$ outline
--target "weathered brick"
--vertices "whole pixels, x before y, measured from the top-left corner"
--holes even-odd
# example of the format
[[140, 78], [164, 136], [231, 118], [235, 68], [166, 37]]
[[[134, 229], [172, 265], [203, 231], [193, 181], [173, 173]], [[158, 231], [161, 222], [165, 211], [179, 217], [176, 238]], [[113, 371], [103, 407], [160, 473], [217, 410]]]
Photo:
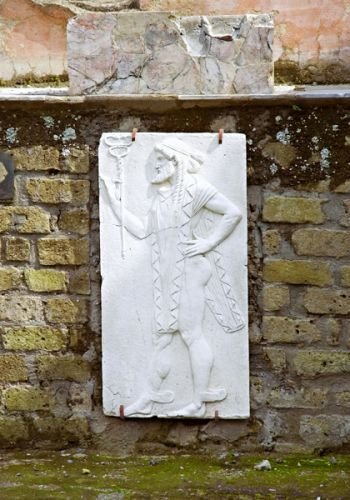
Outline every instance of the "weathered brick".
[[86, 352], [88, 345], [89, 341], [89, 337], [87, 328], [80, 325], [76, 325], [69, 328], [69, 347], [73, 352], [82, 353]]
[[350, 353], [345, 351], [311, 350], [303, 350], [296, 353], [293, 361], [294, 367], [298, 375], [302, 375], [310, 377], [320, 375], [330, 375], [346, 373], [350, 373]]
[[266, 311], [275, 311], [279, 310], [290, 303], [290, 297], [289, 290], [287, 286], [268, 286], [264, 287], [263, 294], [263, 306]]
[[280, 252], [281, 242], [281, 236], [278, 230], [268, 230], [263, 232], [262, 236], [264, 253], [268, 255], [272, 255], [276, 254]]
[[350, 180], [346, 180], [346, 181], [337, 186], [334, 190], [334, 192], [344, 194], [350, 193]]
[[11, 387], [3, 392], [3, 401], [7, 410], [14, 411], [26, 411], [49, 410], [54, 402], [54, 398], [49, 392], [38, 388], [27, 386], [18, 386], [16, 387]]
[[17, 268], [11, 267], [0, 267], [0, 291], [2, 291], [14, 289], [18, 288], [21, 282], [21, 272]]
[[16, 206], [10, 207], [0, 207], [0, 231], [6, 231], [11, 229], [20, 233], [29, 234], [33, 233], [42, 234], [50, 233], [50, 214], [46, 212], [40, 207]]
[[5, 240], [5, 254], [6, 260], [11, 261], [30, 261], [30, 241], [24, 238], [18, 237], [7, 237]]
[[27, 425], [22, 418], [18, 417], [12, 417], [0, 416], [0, 445], [13, 445], [22, 440], [27, 440], [29, 436], [28, 429]]
[[324, 193], [329, 191], [330, 183], [330, 179], [326, 179], [328, 180], [322, 180], [314, 183], [310, 183], [300, 184], [295, 187], [296, 190], [300, 191], [313, 192]]
[[300, 435], [305, 442], [309, 444], [312, 448], [317, 449], [332, 448], [336, 446], [340, 446], [350, 441], [350, 416], [334, 415], [322, 415], [312, 416], [306, 415], [301, 417], [300, 426]]
[[16, 170], [41, 171], [48, 170], [59, 170], [59, 154], [58, 150], [52, 147], [33, 146], [28, 148], [23, 147], [12, 149], [10, 152], [14, 158]]
[[323, 230], [309, 228], [305, 229], [300, 229], [294, 232], [292, 236], [292, 242], [296, 252], [299, 255], [303, 255], [339, 257], [343, 257], [350, 254], [350, 232], [347, 231]]
[[79, 269], [71, 274], [69, 282], [69, 291], [72, 293], [83, 294], [87, 295], [90, 294], [90, 282], [89, 271], [84, 269]]
[[345, 214], [342, 216], [341, 217], [339, 221], [339, 224], [345, 227], [350, 227], [350, 201], [348, 198], [347, 200], [343, 200], [343, 204], [345, 208]]
[[263, 318], [263, 336], [268, 342], [275, 343], [300, 343], [298, 342], [313, 343], [319, 341], [321, 337], [320, 330], [314, 325], [313, 320], [305, 319], [293, 319], [285, 317], [278, 317], [268, 316]]
[[38, 440], [43, 440], [51, 442], [49, 443], [57, 442], [61, 446], [70, 446], [73, 444], [82, 444], [89, 436], [89, 426], [86, 418], [74, 416], [68, 419], [57, 417], [53, 417], [37, 418], [33, 420], [33, 429], [34, 437]]
[[326, 333], [326, 340], [328, 344], [329, 345], [334, 346], [339, 345], [340, 336], [341, 330], [341, 323], [339, 320], [332, 318], [328, 318], [323, 322], [323, 326]]
[[89, 230], [89, 211], [82, 209], [75, 209], [62, 212], [59, 218], [58, 223], [59, 229], [63, 231], [75, 233], [82, 235], [88, 234]]
[[267, 260], [264, 265], [263, 274], [263, 280], [270, 282], [281, 282], [293, 284], [306, 284], [322, 286], [332, 283], [332, 275], [330, 267], [328, 263], [305, 260]]
[[335, 397], [336, 405], [345, 407], [350, 408], [350, 392], [348, 391], [343, 391], [345, 392], [340, 392], [335, 394]]
[[286, 354], [284, 350], [279, 348], [268, 347], [263, 349], [264, 354], [265, 358], [269, 361], [271, 365], [273, 370], [279, 372], [283, 371], [286, 367], [287, 365]]
[[89, 199], [89, 180], [55, 179], [40, 179], [36, 178], [27, 180], [27, 190], [31, 200], [34, 202], [49, 203], [49, 204], [68, 203], [75, 205], [78, 205], [87, 203]]
[[271, 196], [265, 200], [263, 211], [263, 220], [270, 222], [301, 223], [305, 223], [309, 222], [319, 224], [324, 222], [325, 218], [322, 208], [322, 200], [298, 197]]
[[36, 297], [31, 297], [20, 295], [13, 295], [9, 296], [0, 296], [0, 320], [16, 321], [17, 322], [19, 318], [23, 322], [32, 320], [36, 321], [40, 321], [43, 319], [42, 304], [41, 300]]
[[320, 408], [325, 406], [328, 390], [304, 388], [299, 389], [289, 388], [273, 388], [270, 393], [269, 402], [270, 405], [276, 408]]
[[25, 269], [25, 280], [28, 287], [31, 291], [40, 292], [65, 291], [66, 274], [65, 272], [51, 269], [42, 269], [38, 270], [32, 269]]
[[38, 350], [57, 351], [63, 349], [66, 344], [66, 331], [61, 329], [53, 328], [45, 326], [44, 327], [34, 326], [21, 326], [17, 327], [8, 327], [4, 328], [3, 343], [5, 349], [16, 350]]
[[89, 244], [88, 239], [52, 238], [39, 239], [37, 243], [40, 264], [45, 265], [79, 265], [88, 263], [89, 255]]
[[89, 148], [90, 147], [86, 146], [82, 149], [75, 148], [69, 147], [63, 148], [62, 155], [65, 161], [63, 161], [65, 169], [73, 173], [85, 173], [89, 172]]
[[88, 362], [80, 357], [75, 356], [73, 357], [56, 357], [48, 355], [43, 355], [38, 357], [38, 375], [41, 380], [67, 380], [77, 382], [84, 382], [90, 378], [90, 366]]
[[316, 314], [337, 314], [344, 315], [350, 313], [350, 291], [346, 290], [322, 289], [308, 288], [304, 297], [304, 306], [308, 312]]
[[350, 285], [350, 266], [348, 265], [346, 266], [342, 266], [340, 270], [341, 274], [341, 284], [344, 286], [349, 287]]
[[28, 372], [23, 358], [19, 356], [10, 354], [0, 354], [0, 382], [12, 382], [23, 381], [27, 380], [28, 376]]
[[0, 233], [2, 233], [10, 230], [12, 222], [12, 217], [11, 213], [7, 210], [7, 207], [0, 207]]
[[48, 300], [45, 310], [46, 317], [49, 322], [56, 323], [85, 323], [87, 320], [87, 308], [86, 301], [81, 299], [77, 300], [70, 299], [66, 298], [54, 298]]

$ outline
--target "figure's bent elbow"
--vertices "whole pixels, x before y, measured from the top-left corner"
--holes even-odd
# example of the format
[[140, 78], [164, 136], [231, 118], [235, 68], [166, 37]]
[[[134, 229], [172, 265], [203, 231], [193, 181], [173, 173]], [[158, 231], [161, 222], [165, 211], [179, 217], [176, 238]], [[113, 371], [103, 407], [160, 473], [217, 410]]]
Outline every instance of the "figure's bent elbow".
[[227, 211], [226, 216], [228, 222], [235, 226], [236, 225], [242, 220], [242, 213], [236, 207], [232, 207]]

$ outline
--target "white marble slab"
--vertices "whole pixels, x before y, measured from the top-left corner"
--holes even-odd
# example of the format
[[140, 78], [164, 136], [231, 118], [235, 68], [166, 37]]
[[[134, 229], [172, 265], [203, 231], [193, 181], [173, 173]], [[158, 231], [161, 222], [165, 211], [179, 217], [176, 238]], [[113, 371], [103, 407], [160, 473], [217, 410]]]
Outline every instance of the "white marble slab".
[[246, 182], [246, 161], [245, 138], [244, 134], [224, 134], [222, 145], [218, 140], [218, 134], [206, 133], [190, 134], [138, 133], [133, 143], [129, 133], [102, 134], [99, 151], [101, 267], [102, 279], [103, 391], [103, 406], [106, 415], [131, 417], [226, 418], [245, 418], [249, 416], [248, 349], [247, 250]]

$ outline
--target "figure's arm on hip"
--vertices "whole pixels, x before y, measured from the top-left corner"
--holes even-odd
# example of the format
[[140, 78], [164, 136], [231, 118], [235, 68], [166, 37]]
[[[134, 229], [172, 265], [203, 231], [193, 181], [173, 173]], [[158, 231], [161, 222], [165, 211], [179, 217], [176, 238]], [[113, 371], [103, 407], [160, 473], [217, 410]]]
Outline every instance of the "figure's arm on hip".
[[187, 242], [187, 248], [184, 255], [191, 256], [206, 253], [213, 249], [228, 237], [233, 231], [242, 218], [242, 215], [239, 209], [221, 193], [217, 192], [206, 204], [205, 207], [215, 213], [222, 215], [221, 219], [212, 234], [206, 238], [194, 240]]
[[149, 235], [146, 229], [147, 225], [147, 221], [135, 215], [124, 207], [121, 207], [121, 203], [119, 194], [120, 190], [120, 185], [110, 180], [101, 177], [102, 183], [107, 193], [109, 201], [111, 205], [113, 212], [117, 218], [120, 223], [122, 222], [124, 226], [131, 234], [140, 239], [144, 239]]

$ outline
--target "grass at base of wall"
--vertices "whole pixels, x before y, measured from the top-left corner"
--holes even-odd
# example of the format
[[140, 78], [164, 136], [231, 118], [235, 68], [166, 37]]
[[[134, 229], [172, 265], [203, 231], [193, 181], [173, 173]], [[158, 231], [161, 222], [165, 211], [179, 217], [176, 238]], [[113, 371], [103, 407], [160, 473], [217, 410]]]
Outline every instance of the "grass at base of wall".
[[[2, 453], [0, 464], [0, 477], [1, 499], [49, 498], [54, 499], [83, 499], [174, 498], [192, 497], [196, 498], [209, 498], [268, 499], [297, 498], [345, 499], [349, 498], [350, 486], [350, 456], [344, 455], [317, 457], [302, 455], [238, 455], [227, 453], [209, 456], [173, 453], [168, 455], [121, 457], [82, 451], [66, 451], [59, 452], [42, 451], [28, 452], [14, 452]], [[260, 471], [253, 467], [264, 459], [269, 459], [272, 469]]]

